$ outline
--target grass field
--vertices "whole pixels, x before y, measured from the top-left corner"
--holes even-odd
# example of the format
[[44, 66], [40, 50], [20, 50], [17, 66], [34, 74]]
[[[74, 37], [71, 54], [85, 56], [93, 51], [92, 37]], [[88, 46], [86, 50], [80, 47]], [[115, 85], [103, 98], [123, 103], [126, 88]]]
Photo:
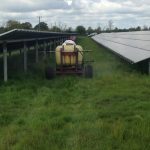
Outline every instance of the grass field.
[[80, 37], [77, 42], [87, 49], [95, 50], [92, 55], [95, 61], [94, 65], [94, 73], [95, 75], [93, 79], [86, 79], [81, 77], [71, 76], [66, 76], [58, 77], [51, 81], [47, 81], [44, 77], [42, 69], [44, 65], [40, 65], [32, 71], [25, 75], [21, 72], [15, 72], [7, 84], [3, 83], [1, 77], [0, 88], [0, 150], [150, 150], [150, 77], [146, 75], [142, 75], [133, 68], [109, 52], [104, 48], [100, 46], [88, 38]]

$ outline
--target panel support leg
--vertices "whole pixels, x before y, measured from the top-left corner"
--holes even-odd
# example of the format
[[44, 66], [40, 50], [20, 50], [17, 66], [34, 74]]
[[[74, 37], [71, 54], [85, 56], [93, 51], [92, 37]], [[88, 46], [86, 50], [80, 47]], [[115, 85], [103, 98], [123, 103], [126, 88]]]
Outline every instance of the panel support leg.
[[36, 53], [36, 63], [40, 62], [39, 61], [39, 55], [38, 48], [39, 50], [38, 41], [36, 41], [36, 47], [35, 45]]
[[45, 60], [47, 56], [46, 47], [46, 42], [44, 42], [44, 56]]
[[8, 68], [7, 63], [7, 44], [5, 42], [3, 45], [3, 54], [4, 68], [4, 81], [7, 82], [8, 80], [8, 70], [7, 66]]
[[25, 42], [24, 45], [24, 72], [27, 73], [27, 46]]
[[11, 56], [11, 51], [9, 51], [9, 56]]
[[148, 73], [150, 76], [150, 58], [148, 61]]
[[54, 49], [53, 47], [54, 50], [55, 48], [55, 44], [56, 46], [55, 41], [54, 39], [53, 44]]
[[52, 43], [50, 41], [50, 51], [52, 51]]

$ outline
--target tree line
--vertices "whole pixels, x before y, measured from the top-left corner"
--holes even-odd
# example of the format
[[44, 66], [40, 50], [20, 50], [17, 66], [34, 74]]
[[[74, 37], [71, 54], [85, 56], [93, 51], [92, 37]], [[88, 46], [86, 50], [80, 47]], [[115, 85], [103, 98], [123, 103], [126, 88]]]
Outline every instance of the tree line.
[[19, 21], [14, 20], [10, 20], [6, 22], [6, 25], [0, 27], [0, 33], [6, 32], [10, 30], [17, 29], [23, 29], [32, 30], [45, 31], [60, 32], [74, 32], [74, 30], [70, 27], [66, 28], [66, 26], [58, 26], [56, 25], [49, 27], [47, 23], [43, 22], [41, 22], [34, 26], [29, 22], [20, 23]]
[[43, 31], [60, 32], [65, 32], [69, 33], [76, 32], [81, 35], [89, 35], [93, 33], [97, 33], [96, 34], [107, 32], [107, 33], [112, 32], [121, 32], [138, 31], [146, 31], [150, 30], [150, 27], [149, 27], [145, 25], [143, 27], [137, 26], [139, 27], [134, 27], [121, 29], [116, 27], [114, 27], [112, 19], [108, 21], [108, 25], [104, 28], [102, 29], [99, 25], [97, 28], [93, 29], [92, 27], [88, 27], [87, 29], [83, 26], [82, 25], [78, 26], [74, 29], [72, 27], [68, 27], [61, 25], [58, 26], [56, 25], [49, 27], [47, 23], [43, 22], [41, 22], [33, 27], [31, 23], [29, 22], [20, 23], [19, 21], [14, 20], [10, 20], [8, 21], [7, 21], [5, 26], [1, 26], [0, 29], [0, 33], [6, 32], [13, 29], [23, 29], [34, 30]]

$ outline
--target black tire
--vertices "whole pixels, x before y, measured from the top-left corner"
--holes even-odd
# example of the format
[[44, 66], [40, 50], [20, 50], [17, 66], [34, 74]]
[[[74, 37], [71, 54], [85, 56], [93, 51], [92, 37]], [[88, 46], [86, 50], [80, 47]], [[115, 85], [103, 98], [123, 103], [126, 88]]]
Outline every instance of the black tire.
[[50, 80], [54, 78], [55, 78], [56, 73], [54, 68], [52, 67], [46, 67], [45, 70], [45, 75], [46, 79]]
[[85, 65], [84, 74], [87, 79], [88, 78], [93, 78], [93, 67], [91, 65], [87, 65], [86, 67]]

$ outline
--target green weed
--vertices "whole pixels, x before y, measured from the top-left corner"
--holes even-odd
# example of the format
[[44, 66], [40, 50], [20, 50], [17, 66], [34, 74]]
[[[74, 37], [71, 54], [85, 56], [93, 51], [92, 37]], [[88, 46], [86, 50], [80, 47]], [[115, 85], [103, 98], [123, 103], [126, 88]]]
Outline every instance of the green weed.
[[29, 72], [25, 75], [23, 72], [21, 63], [18, 64], [13, 59], [20, 61], [20, 56], [15, 56], [10, 60], [9, 67], [15, 63], [15, 68], [10, 70], [10, 75], [9, 82], [6, 84], [1, 81], [0, 90], [0, 150], [117, 150], [150, 150], [150, 144], [150, 79], [148, 75], [143, 75], [130, 65], [124, 62], [116, 56], [90, 39], [85, 37], [79, 37], [77, 43], [81, 45], [86, 49], [94, 51], [90, 55], [95, 61], [93, 65], [94, 69], [94, 78], [91, 80], [76, 76], [57, 76], [54, 80], [50, 81], [46, 80], [44, 76], [44, 71], [45, 63], [39, 63], [38, 67], [33, 63], [34, 55], [31, 54], [32, 65], [29, 63]]

